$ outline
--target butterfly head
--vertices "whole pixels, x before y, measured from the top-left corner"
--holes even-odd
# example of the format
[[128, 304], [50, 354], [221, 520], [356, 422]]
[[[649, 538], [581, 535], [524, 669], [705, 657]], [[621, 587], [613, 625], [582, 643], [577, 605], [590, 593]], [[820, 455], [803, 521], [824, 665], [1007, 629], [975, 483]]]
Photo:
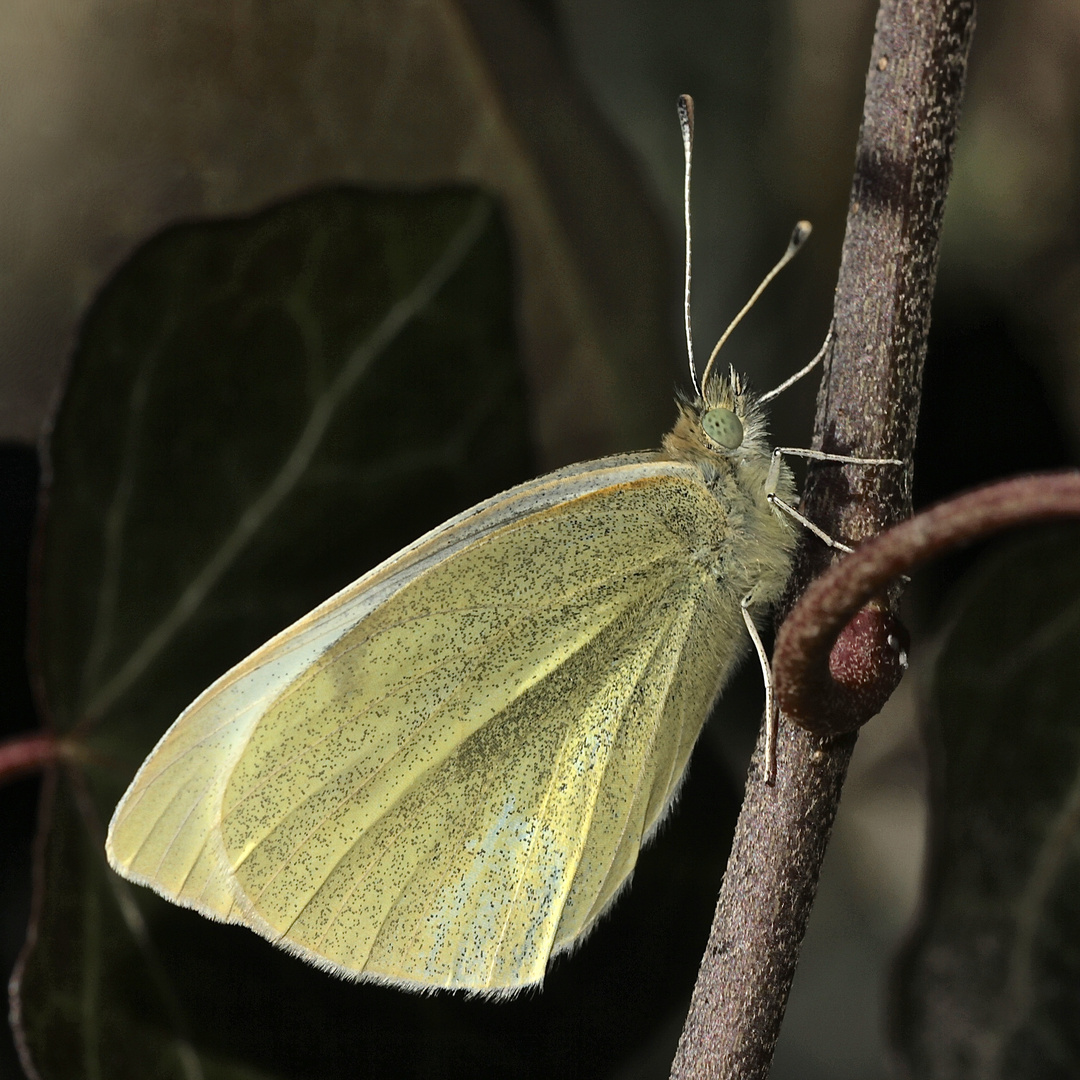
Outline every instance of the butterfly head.
[[766, 417], [757, 395], [748, 388], [741, 376], [732, 369], [725, 373], [713, 373], [695, 401], [679, 401], [680, 414], [674, 429], [665, 439], [665, 448], [676, 457], [711, 460], [717, 464], [725, 461], [733, 463], [748, 457], [768, 456], [771, 451], [767, 441]]

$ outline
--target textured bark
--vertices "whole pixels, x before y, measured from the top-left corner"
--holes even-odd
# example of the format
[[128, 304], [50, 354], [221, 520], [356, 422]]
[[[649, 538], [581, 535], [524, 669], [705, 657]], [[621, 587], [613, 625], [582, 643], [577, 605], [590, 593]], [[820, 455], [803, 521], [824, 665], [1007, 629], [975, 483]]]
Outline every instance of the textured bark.
[[[823, 467], [809, 472], [803, 512], [833, 535], [856, 543], [911, 515], [911, 464], [942, 219], [974, 17], [974, 0], [883, 0], [878, 15], [834, 312], [834, 335], [819, 396], [814, 446], [829, 452], [903, 459], [907, 467]], [[820, 738], [782, 721], [778, 747], [778, 778], [774, 788], [763, 783], [759, 740], [710, 938], [671, 1075], [678, 1080], [761, 1078], [767, 1075], [856, 734]], [[797, 572], [793, 597], [827, 560], [820, 547], [811, 547]]]

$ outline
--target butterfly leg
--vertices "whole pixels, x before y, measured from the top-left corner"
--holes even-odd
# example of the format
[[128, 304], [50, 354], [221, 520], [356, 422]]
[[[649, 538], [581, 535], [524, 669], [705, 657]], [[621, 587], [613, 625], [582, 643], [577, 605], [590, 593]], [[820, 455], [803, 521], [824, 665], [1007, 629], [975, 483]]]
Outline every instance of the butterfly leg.
[[851, 553], [855, 550], [850, 546], [832, 537], [789, 504], [774, 494], [768, 494], [767, 498], [770, 504], [777, 507], [807, 529], [828, 546], [845, 553]]
[[810, 449], [785, 447], [778, 447], [773, 452], [774, 458], [786, 455], [801, 457], [807, 459], [839, 463], [865, 465], [904, 465], [900, 459], [890, 458], [868, 458], [846, 455], [838, 455]]
[[785, 455], [798, 456], [809, 459], [847, 464], [876, 465], [894, 465], [899, 466], [903, 464], [899, 459], [887, 458], [862, 458], [845, 455], [837, 455], [814, 450], [784, 447], [774, 449], [765, 488], [765, 496], [769, 503], [781, 510], [816, 536], [828, 546], [850, 554], [854, 549], [830, 536], [792, 506], [775, 495], [779, 478], [781, 461]]
[[754, 595], [749, 594], [742, 599], [740, 606], [742, 617], [755, 648], [761, 667], [765, 691], [765, 782], [771, 786], [775, 783], [776, 773], [776, 748], [778, 728], [778, 718], [774, 701], [773, 682], [770, 662], [758, 630], [749, 609]]
[[[832, 537], [793, 507], [775, 494], [775, 488], [779, 474], [779, 464], [784, 453], [800, 455], [815, 459], [867, 465], [884, 464], [903, 465], [899, 459], [868, 459], [826, 454], [821, 452], [778, 447], [774, 452], [766, 484], [766, 498], [769, 503], [787, 514], [831, 548], [850, 554], [855, 550], [848, 545]], [[907, 584], [912, 579], [906, 575], [900, 575], [900, 580]]]
[[806, 459], [844, 464], [875, 465], [904, 465], [901, 460], [893, 458], [864, 458], [846, 455], [838, 455], [810, 449], [787, 447], [778, 447], [774, 449], [765, 488], [767, 498], [772, 500], [779, 480], [781, 462], [784, 456], [796, 456]]

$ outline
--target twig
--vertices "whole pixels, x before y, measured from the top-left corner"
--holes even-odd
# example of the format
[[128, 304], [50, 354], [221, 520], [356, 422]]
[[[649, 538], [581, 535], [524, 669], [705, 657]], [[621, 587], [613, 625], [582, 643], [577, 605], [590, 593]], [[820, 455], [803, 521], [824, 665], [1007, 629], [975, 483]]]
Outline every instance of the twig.
[[1080, 470], [1026, 476], [991, 484], [940, 503], [868, 541], [849, 557], [812, 582], [785, 621], [778, 636], [772, 663], [778, 699], [786, 714], [806, 729], [828, 734], [856, 728], [867, 710], [860, 707], [861, 689], [837, 678], [838, 652], [834, 645], [839, 635], [842, 647], [853, 615], [901, 573], [907, 573], [936, 556], [1013, 525], [1080, 517]]
[[63, 744], [51, 732], [42, 731], [15, 737], [0, 743], [0, 784], [28, 773], [38, 771], [45, 767], [58, 761], [64, 754]]
[[[974, 0], [883, 0], [878, 14], [834, 314], [834, 341], [819, 394], [814, 446], [829, 452], [911, 460], [941, 225], [974, 15]], [[711, 934], [671, 1074], [675, 1080], [763, 1078], [767, 1075], [855, 737], [854, 733], [824, 739], [783, 722], [780, 735], [777, 785], [771, 788], [761, 781], [761, 740], [756, 751]], [[856, 470], [834, 467], [810, 471], [803, 507], [805, 513], [836, 537], [858, 541], [910, 515], [911, 472], [893, 467]], [[819, 567], [808, 554], [795, 574], [798, 592]]]

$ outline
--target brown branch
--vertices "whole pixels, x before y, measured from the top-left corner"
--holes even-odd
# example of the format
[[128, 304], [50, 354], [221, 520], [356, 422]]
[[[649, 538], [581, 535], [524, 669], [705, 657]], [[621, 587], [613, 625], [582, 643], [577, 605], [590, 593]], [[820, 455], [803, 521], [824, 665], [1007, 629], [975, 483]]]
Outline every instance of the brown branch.
[[[814, 445], [828, 451], [911, 461], [942, 216], [974, 16], [974, 0], [883, 0], [878, 15], [834, 313], [834, 342], [819, 395]], [[783, 722], [780, 733], [777, 785], [763, 783], [759, 740], [712, 930], [671, 1074], [677, 1080], [762, 1078], [767, 1075], [855, 737], [851, 734], [824, 739]], [[803, 510], [832, 534], [859, 541], [910, 515], [911, 465], [906, 470], [828, 466], [810, 471]], [[810, 548], [796, 575], [797, 592], [820, 567], [820, 549]]]

